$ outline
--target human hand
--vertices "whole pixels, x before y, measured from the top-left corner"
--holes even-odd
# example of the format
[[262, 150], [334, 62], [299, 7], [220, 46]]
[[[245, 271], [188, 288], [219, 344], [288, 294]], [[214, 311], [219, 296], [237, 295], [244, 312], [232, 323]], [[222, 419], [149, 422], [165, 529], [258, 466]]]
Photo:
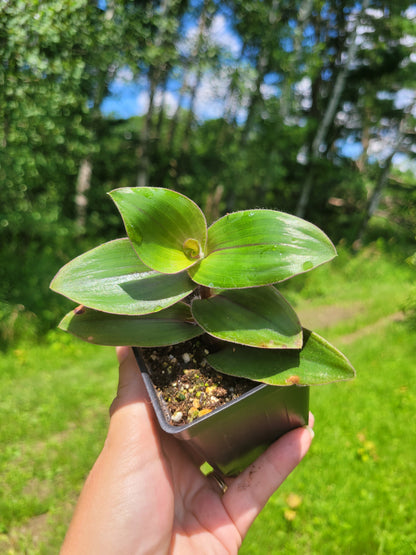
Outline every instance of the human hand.
[[[120, 368], [118, 392], [110, 408], [110, 426], [104, 446], [84, 486], [62, 549], [62, 554], [115, 555], [170, 553], [184, 555], [197, 553], [218, 555], [223, 553], [236, 554], [249, 528], [269, 498], [301, 460], [308, 450], [313, 436], [312, 427], [298, 428], [287, 433], [276, 442], [238, 477], [223, 479], [228, 487], [224, 494], [212, 477], [203, 475], [199, 469], [203, 461], [194, 460], [177, 440], [164, 433], [158, 426], [131, 348], [121, 347], [117, 351]], [[312, 415], [309, 424], [313, 426]]]

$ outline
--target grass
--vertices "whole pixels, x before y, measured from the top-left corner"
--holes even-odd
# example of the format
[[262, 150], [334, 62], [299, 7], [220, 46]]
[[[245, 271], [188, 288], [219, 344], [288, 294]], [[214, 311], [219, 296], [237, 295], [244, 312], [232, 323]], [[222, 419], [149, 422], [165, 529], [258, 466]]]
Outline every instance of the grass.
[[[241, 553], [330, 554], [365, 554], [386, 553], [407, 555], [416, 552], [416, 535], [414, 511], [416, 463], [414, 456], [416, 445], [416, 426], [414, 416], [416, 393], [414, 374], [414, 350], [416, 335], [400, 323], [389, 325], [381, 335], [359, 340], [348, 348], [347, 353], [358, 369], [357, 380], [347, 384], [334, 384], [312, 390], [311, 404], [316, 420], [316, 435], [311, 450], [304, 461], [271, 500], [250, 531]], [[302, 501], [296, 510], [290, 511], [290, 494], [296, 494]]]
[[69, 340], [65, 336], [47, 346], [20, 347], [0, 359], [0, 443], [2, 447], [0, 454], [0, 553], [57, 553], [77, 496], [88, 471], [100, 450], [105, 436], [108, 418], [108, 408], [116, 391], [117, 375], [113, 349], [99, 348]]
[[[332, 266], [324, 267], [285, 286], [284, 293], [300, 310], [311, 309], [317, 313], [330, 306], [331, 319], [318, 321], [318, 331], [342, 348], [357, 369], [357, 379], [352, 382], [313, 388], [310, 404], [316, 419], [316, 436], [307, 457], [272, 498], [251, 529], [241, 550], [242, 554], [274, 553], [295, 554], [416, 554], [416, 535], [414, 523], [416, 425], [414, 419], [416, 400], [414, 357], [416, 331], [402, 322], [391, 322], [342, 345], [343, 335], [373, 326], [382, 318], [400, 310], [411, 288], [411, 270], [372, 249], [352, 258], [343, 252]], [[45, 345], [23, 345], [3, 355], [0, 362], [0, 553], [51, 554], [58, 551], [83, 482], [104, 441], [108, 422], [108, 409], [116, 390], [117, 376], [114, 349], [87, 345], [56, 332]]]

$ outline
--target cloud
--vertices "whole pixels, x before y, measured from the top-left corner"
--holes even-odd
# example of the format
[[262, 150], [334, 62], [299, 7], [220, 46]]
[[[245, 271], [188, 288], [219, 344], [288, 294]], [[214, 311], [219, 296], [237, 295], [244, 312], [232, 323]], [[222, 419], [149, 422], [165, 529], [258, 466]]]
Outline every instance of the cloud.
[[403, 35], [405, 36], [401, 37], [399, 41], [401, 45], [412, 48], [416, 43], [416, 37], [411, 35]]
[[278, 89], [275, 85], [263, 83], [260, 87], [260, 91], [264, 99], [269, 99], [273, 97], [276, 97], [278, 93]]
[[230, 29], [228, 25], [227, 20], [224, 15], [218, 14], [214, 16], [210, 31], [210, 36], [212, 41], [219, 46], [228, 51], [236, 58], [240, 55], [241, 49], [241, 41]]
[[[241, 50], [241, 41], [237, 35], [232, 31], [228, 24], [227, 18], [221, 14], [216, 14], [213, 19], [209, 28], [206, 34], [206, 41], [213, 45], [215, 45], [228, 53], [233, 57], [237, 59], [240, 54]], [[189, 56], [196, 46], [199, 35], [199, 26], [197, 22], [187, 28], [184, 35], [177, 45], [178, 48], [182, 55]]]
[[401, 109], [409, 108], [415, 103], [416, 99], [416, 90], [403, 88], [398, 91], [395, 98], [395, 104], [396, 108]]
[[299, 95], [301, 107], [306, 110], [312, 106], [312, 83], [310, 77], [304, 76], [299, 82], [295, 84], [295, 92]]
[[[177, 108], [178, 104], [178, 99], [176, 95], [169, 91], [157, 91], [154, 98], [154, 106], [160, 107], [163, 103], [164, 109], [169, 117], [173, 116]], [[137, 96], [136, 100], [137, 110], [137, 115], [143, 115], [147, 113], [149, 106], [149, 94], [147, 90], [142, 90]]]
[[383, 10], [379, 9], [371, 8], [367, 8], [365, 11], [366, 14], [371, 17], [375, 19], [378, 19], [383, 18], [384, 15]]
[[411, 5], [405, 12], [405, 16], [410, 20], [415, 19], [416, 17], [416, 5]]
[[119, 83], [123, 83], [124, 84], [132, 81], [134, 77], [133, 73], [131, 69], [127, 67], [124, 67], [118, 70], [114, 81]]

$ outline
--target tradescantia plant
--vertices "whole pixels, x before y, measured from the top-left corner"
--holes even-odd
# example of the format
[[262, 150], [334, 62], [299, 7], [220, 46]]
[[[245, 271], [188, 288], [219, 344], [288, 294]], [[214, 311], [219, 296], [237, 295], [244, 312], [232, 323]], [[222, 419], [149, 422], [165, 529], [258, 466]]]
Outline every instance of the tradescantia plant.
[[62, 268], [51, 283], [51, 289], [81, 304], [63, 318], [60, 328], [92, 343], [107, 345], [132, 345], [142, 347], [160, 347], [183, 342], [206, 333], [220, 340], [222, 347], [208, 356], [208, 362], [217, 371], [274, 385], [312, 385], [353, 378], [355, 372], [346, 357], [316, 333], [303, 329], [294, 310], [278, 291], [274, 284], [310, 270], [333, 259], [337, 252], [328, 237], [317, 227], [295, 216], [272, 210], [247, 210], [227, 214], [208, 227], [203, 213], [193, 201], [181, 194], [164, 188], [141, 187], [116, 189], [110, 193], [123, 219], [128, 237], [107, 242], [77, 257]]

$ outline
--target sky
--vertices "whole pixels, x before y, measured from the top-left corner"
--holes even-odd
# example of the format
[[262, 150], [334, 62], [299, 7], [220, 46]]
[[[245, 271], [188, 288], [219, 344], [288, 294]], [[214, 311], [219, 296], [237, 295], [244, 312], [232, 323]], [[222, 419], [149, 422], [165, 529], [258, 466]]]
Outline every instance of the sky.
[[[121, 70], [110, 88], [111, 96], [105, 99], [102, 105], [103, 114], [113, 114], [118, 117], [126, 118], [146, 114], [148, 106], [148, 86], [146, 77], [133, 84], [131, 73], [125, 70]], [[217, 118], [223, 114], [223, 98], [227, 89], [227, 81], [224, 75], [205, 74], [197, 95], [195, 106], [196, 117], [202, 120]], [[224, 14], [216, 14], [213, 20], [210, 31], [211, 40], [228, 52], [230, 57], [237, 59], [241, 49], [241, 40], [232, 30]], [[171, 114], [175, 112], [178, 102], [178, 95], [181, 84], [170, 79], [164, 105]], [[198, 31], [196, 23], [191, 21], [185, 28], [185, 33], [179, 45], [179, 49], [184, 52], [189, 51]], [[156, 105], [160, 105], [162, 100], [159, 95], [155, 100]], [[242, 113], [239, 118], [244, 119], [246, 113]]]
[[[233, 30], [225, 14], [217, 13], [214, 17], [210, 30], [210, 40], [227, 53], [228, 63], [216, 74], [205, 72], [195, 100], [194, 111], [197, 118], [202, 121], [221, 117], [224, 112], [224, 101], [229, 81], [228, 72], [233, 62], [239, 60], [242, 46], [240, 38]], [[110, 87], [110, 96], [105, 98], [101, 108], [104, 114], [123, 118], [144, 115], [148, 108], [148, 84], [146, 76], [134, 82], [132, 73], [127, 69], [121, 69]], [[163, 100], [165, 109], [170, 117], [174, 114], [178, 106], [180, 82], [171, 79], [168, 84], [164, 100], [160, 92], [156, 94], [155, 105], [160, 106]], [[184, 34], [178, 46], [185, 55], [191, 48], [198, 34], [197, 20], [188, 20], [184, 27]], [[342, 155], [355, 159], [359, 157], [362, 151], [361, 143], [348, 140], [339, 145]], [[415, 101], [416, 91], [404, 88], [397, 93], [395, 101], [396, 107], [401, 108]], [[276, 76], [269, 74], [266, 78], [261, 90], [264, 97], [278, 96], [280, 92], [276, 83]], [[310, 101], [310, 81], [306, 77], [297, 84], [297, 92], [302, 94], [305, 109]], [[389, 144], [387, 139], [383, 144], [374, 144], [370, 146], [370, 154], [376, 157], [388, 157]], [[246, 117], [246, 107], [238, 104], [237, 121], [243, 123]], [[404, 36], [402, 40], [406, 46], [416, 45], [415, 37]], [[416, 5], [408, 9], [407, 17], [416, 18]], [[403, 156], [396, 155], [394, 161], [403, 165], [407, 163]], [[357, 38], [359, 43], [366, 29], [358, 29]], [[250, 66], [247, 65], [247, 87], [250, 87]], [[372, 9], [370, 14], [376, 18], [383, 15]], [[189, 98], [184, 97], [183, 108], [189, 107]], [[411, 167], [416, 173], [416, 161]], [[100, 0], [104, 8], [104, 0]], [[340, 117], [344, 116], [340, 109]], [[414, 56], [416, 62], [416, 50]]]

